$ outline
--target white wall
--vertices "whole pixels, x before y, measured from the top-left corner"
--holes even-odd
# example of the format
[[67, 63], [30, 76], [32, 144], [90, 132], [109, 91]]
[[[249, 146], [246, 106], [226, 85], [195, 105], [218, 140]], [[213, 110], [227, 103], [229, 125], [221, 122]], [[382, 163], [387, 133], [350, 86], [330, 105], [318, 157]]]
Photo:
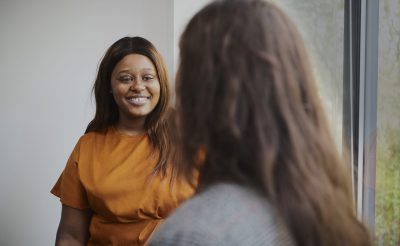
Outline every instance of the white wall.
[[57, 198], [48, 193], [60, 174], [73, 147], [93, 115], [94, 110], [90, 95], [98, 64], [106, 49], [118, 39], [124, 36], [142, 36], [151, 40], [163, 55], [171, 72], [173, 61], [173, 2], [168, 0], [79, 0], [40, 0], [34, 1], [12, 0], [0, 0], [0, 170], [0, 245], [14, 246], [29, 245], [53, 245], [60, 214], [60, 204]]
[[182, 0], [88, 0], [80, 1], [40, 0], [34, 1], [12, 0], [0, 0], [0, 173], [0, 245], [14, 246], [29, 245], [53, 245], [60, 216], [61, 206], [57, 198], [49, 193], [64, 167], [67, 159], [75, 144], [94, 114], [94, 106], [91, 91], [100, 59], [111, 44], [123, 36], [142, 36], [152, 41], [164, 57], [171, 75], [175, 74], [178, 58], [178, 43], [180, 34], [190, 17], [210, 0], [198, 0], [194, 1]]

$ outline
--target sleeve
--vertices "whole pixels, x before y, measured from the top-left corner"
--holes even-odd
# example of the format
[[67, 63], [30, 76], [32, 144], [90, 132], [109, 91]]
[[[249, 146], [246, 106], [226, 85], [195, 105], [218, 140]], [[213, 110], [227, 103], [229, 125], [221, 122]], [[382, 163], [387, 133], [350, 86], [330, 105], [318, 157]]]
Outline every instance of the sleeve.
[[81, 182], [79, 176], [78, 164], [80, 148], [81, 140], [79, 140], [71, 154], [68, 160], [65, 168], [58, 180], [52, 189], [51, 193], [60, 198], [61, 203], [70, 207], [78, 209], [89, 209], [90, 207], [87, 198], [86, 191]]

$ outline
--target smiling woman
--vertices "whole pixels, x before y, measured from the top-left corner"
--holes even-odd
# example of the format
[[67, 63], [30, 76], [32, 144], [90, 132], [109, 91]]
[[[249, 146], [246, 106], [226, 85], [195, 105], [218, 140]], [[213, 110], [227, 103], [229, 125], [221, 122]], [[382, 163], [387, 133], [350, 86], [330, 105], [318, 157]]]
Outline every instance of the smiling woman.
[[[157, 76], [156, 70], [150, 59], [145, 56], [137, 54], [131, 54], [126, 56], [117, 64], [112, 73], [111, 85], [112, 89], [111, 91], [118, 106], [120, 118], [118, 125], [120, 130], [128, 128], [135, 124], [138, 127], [137, 131], [139, 131], [143, 128], [145, 119], [146, 117], [156, 106], [160, 97], [160, 83]], [[127, 123], [127, 125], [122, 125]]]
[[62, 214], [57, 234], [56, 245], [70, 245], [74, 243], [81, 245], [143, 245], [162, 220], [193, 192], [193, 187], [175, 178], [175, 169], [171, 166], [173, 153], [169, 128], [170, 100], [168, 76], [162, 58], [154, 46], [146, 39], [139, 37], [126, 37], [117, 41], [109, 48], [101, 62], [94, 86], [96, 101], [96, 113], [94, 118], [89, 124], [85, 134], [81, 137], [72, 153], [62, 174], [51, 192], [60, 198], [62, 205]]

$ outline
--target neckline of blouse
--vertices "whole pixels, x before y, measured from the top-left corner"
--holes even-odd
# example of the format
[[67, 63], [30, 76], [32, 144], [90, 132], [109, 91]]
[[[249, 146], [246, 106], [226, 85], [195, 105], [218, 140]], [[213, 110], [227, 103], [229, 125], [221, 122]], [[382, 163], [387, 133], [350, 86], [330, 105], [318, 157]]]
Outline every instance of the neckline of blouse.
[[135, 139], [141, 138], [145, 136], [146, 134], [147, 136], [147, 132], [145, 130], [144, 132], [133, 135], [131, 135], [118, 131], [118, 130], [114, 125], [109, 128], [114, 134], [124, 138]]

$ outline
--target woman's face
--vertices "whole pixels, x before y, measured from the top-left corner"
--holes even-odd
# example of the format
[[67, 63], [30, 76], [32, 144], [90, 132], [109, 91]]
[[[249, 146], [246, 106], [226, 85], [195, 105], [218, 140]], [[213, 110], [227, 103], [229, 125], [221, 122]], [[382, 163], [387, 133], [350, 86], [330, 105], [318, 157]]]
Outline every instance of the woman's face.
[[151, 113], [158, 103], [160, 96], [160, 84], [158, 78], [156, 69], [150, 59], [145, 56], [138, 54], [129, 54], [116, 64], [116, 65], [112, 72], [111, 79], [111, 88], [114, 99], [119, 108], [120, 118], [129, 119], [142, 119]]

